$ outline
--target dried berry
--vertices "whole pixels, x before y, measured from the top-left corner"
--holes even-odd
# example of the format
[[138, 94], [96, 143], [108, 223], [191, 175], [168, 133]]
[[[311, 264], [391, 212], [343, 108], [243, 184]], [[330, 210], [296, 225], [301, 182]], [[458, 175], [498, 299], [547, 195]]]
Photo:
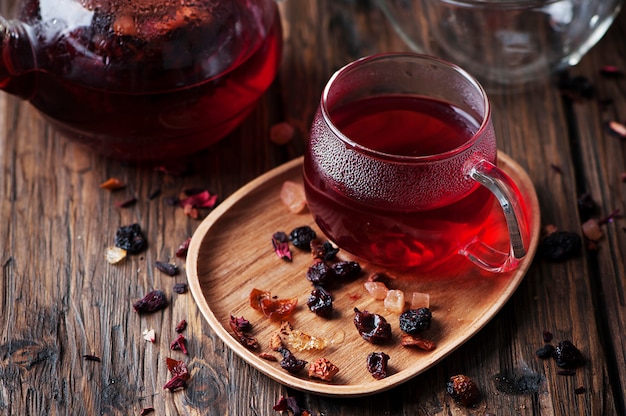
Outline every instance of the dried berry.
[[191, 240], [191, 238], [187, 238], [178, 248], [175, 254], [177, 258], [186, 258]]
[[589, 193], [582, 193], [577, 200], [579, 212], [582, 221], [586, 221], [590, 218], [596, 213], [597, 207], [595, 202]]
[[306, 277], [309, 281], [315, 285], [320, 285], [322, 286], [329, 285], [336, 277], [334, 269], [322, 261], [317, 260], [309, 267], [306, 273]]
[[477, 385], [468, 377], [464, 375], [455, 375], [450, 378], [447, 384], [447, 392], [456, 402], [465, 406], [472, 406], [478, 401], [480, 394]]
[[295, 397], [289, 396], [287, 397], [281, 396], [279, 400], [273, 407], [274, 411], [286, 412], [291, 411], [295, 415], [301, 415], [302, 411], [297, 402]]
[[272, 239], [272, 245], [274, 250], [278, 257], [284, 260], [288, 261], [292, 261], [292, 254], [288, 244], [289, 240], [288, 236], [284, 232], [280, 232], [280, 231], [273, 234]]
[[354, 324], [362, 338], [373, 344], [382, 344], [391, 340], [392, 335], [391, 330], [391, 326], [382, 315], [371, 313], [367, 311], [360, 311], [356, 308], [354, 308], [355, 315], [354, 318]]
[[163, 309], [168, 306], [168, 302], [165, 293], [160, 290], [155, 290], [148, 293], [141, 299], [133, 304], [133, 307], [136, 312], [141, 313], [147, 312], [148, 313], [157, 311]]
[[567, 340], [559, 342], [552, 355], [556, 362], [559, 367], [566, 368], [574, 368], [582, 366], [585, 362], [585, 359], [581, 352], [569, 341]]
[[562, 231], [554, 231], [543, 239], [540, 245], [539, 250], [543, 258], [550, 261], [563, 261], [578, 256], [582, 247], [582, 240], [580, 236], [574, 232]]
[[545, 345], [537, 350], [536, 350], [535, 354], [540, 358], [544, 359], [549, 358], [551, 357], [555, 349], [551, 344], [545, 344]]
[[280, 366], [291, 374], [295, 374], [301, 371], [306, 365], [308, 361], [301, 360], [296, 358], [288, 349], [283, 347], [277, 351], [284, 357], [280, 362]]
[[307, 303], [308, 308], [317, 315], [321, 317], [328, 318], [332, 316], [333, 311], [332, 296], [327, 290], [320, 286], [316, 286], [309, 296]]
[[100, 361], [102, 360], [98, 357], [94, 355], [83, 355], [83, 358], [88, 361], [102, 362]]
[[323, 243], [317, 239], [315, 239], [310, 242], [311, 253], [314, 258], [327, 261], [330, 261], [334, 259], [339, 251], [339, 248], [335, 247], [328, 241]]
[[160, 261], [156, 261], [155, 263], [155, 267], [160, 271], [170, 276], [175, 276], [179, 274], [179, 269], [177, 265], [172, 263], [164, 262]]
[[185, 283], [178, 283], [174, 285], [173, 290], [175, 293], [179, 294], [183, 294], [187, 292], [188, 285]]
[[388, 360], [391, 358], [383, 352], [371, 352], [367, 357], [367, 368], [370, 373], [375, 379], [379, 380], [383, 379], [387, 377], [387, 372]]
[[138, 254], [147, 248], [147, 242], [143, 234], [139, 225], [135, 223], [131, 225], [119, 227], [115, 237], [115, 246], [125, 250], [130, 254]]
[[289, 236], [291, 240], [293, 245], [302, 250], [306, 251], [310, 250], [310, 242], [316, 238], [316, 233], [311, 227], [307, 226], [301, 226], [296, 228], [291, 231]]
[[310, 364], [308, 372], [309, 377], [313, 378], [317, 378], [326, 381], [332, 381], [333, 377], [339, 372], [339, 368], [333, 364], [325, 358], [318, 358], [316, 361]]
[[400, 329], [405, 332], [412, 335], [418, 334], [421, 332], [430, 328], [432, 320], [432, 314], [429, 308], [420, 308], [418, 309], [410, 309], [401, 314], [399, 319]]
[[361, 267], [359, 263], [354, 261], [340, 261], [331, 265], [332, 270], [333, 269], [335, 274], [338, 278], [345, 279], [352, 279], [357, 277], [361, 272]]
[[543, 337], [543, 341], [546, 343], [551, 342], [553, 338], [553, 335], [550, 331], [544, 330], [542, 335]]

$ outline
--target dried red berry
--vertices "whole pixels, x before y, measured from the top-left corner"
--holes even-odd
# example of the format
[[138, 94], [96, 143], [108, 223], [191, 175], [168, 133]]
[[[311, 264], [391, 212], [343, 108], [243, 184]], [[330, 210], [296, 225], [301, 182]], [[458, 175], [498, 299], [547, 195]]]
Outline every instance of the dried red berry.
[[148, 293], [141, 299], [133, 304], [134, 310], [139, 313], [149, 313], [157, 311], [163, 309], [168, 306], [168, 302], [165, 293], [160, 290], [155, 290]]
[[400, 315], [399, 321], [400, 329], [409, 334], [414, 335], [430, 328], [432, 319], [432, 315], [429, 308], [420, 308], [416, 309], [411, 309], [404, 312]]
[[336, 275], [334, 269], [321, 260], [317, 260], [307, 269], [306, 276], [307, 280], [308, 280], [315, 285], [323, 286], [328, 285], [335, 279]]
[[178, 283], [174, 285], [173, 290], [175, 293], [179, 294], [183, 294], [187, 292], [188, 285], [185, 283]]
[[183, 332], [187, 327], [187, 322], [186, 320], [182, 320], [176, 325], [175, 330], [178, 334], [179, 333]]
[[370, 373], [375, 379], [379, 380], [383, 379], [387, 377], [387, 371], [388, 361], [390, 358], [386, 353], [382, 352], [371, 352], [367, 357], [367, 368]]
[[468, 377], [464, 375], [455, 375], [450, 378], [447, 384], [447, 392], [456, 402], [466, 406], [471, 406], [477, 403], [480, 396], [480, 393], [476, 384]]
[[332, 268], [334, 272], [336, 277], [346, 280], [356, 278], [361, 272], [361, 267], [359, 263], [354, 261], [340, 261], [331, 265], [331, 269]]
[[332, 296], [327, 290], [320, 286], [316, 286], [312, 291], [308, 298], [307, 305], [312, 312], [319, 316], [326, 318], [331, 318], [333, 311]]
[[274, 411], [286, 412], [291, 411], [295, 415], [300, 415], [302, 412], [302, 410], [297, 403], [296, 398], [291, 396], [285, 397], [281, 396], [279, 400], [273, 407]]
[[383, 344], [391, 340], [392, 334], [390, 325], [383, 316], [365, 311], [360, 311], [356, 308], [354, 308], [355, 315], [354, 318], [354, 324], [362, 338], [373, 344]]

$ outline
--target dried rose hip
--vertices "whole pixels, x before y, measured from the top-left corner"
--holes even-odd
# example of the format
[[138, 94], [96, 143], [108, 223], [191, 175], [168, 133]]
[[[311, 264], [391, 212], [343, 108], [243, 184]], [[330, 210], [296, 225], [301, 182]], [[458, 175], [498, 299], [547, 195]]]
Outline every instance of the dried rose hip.
[[296, 228], [291, 231], [289, 236], [292, 242], [292, 244], [302, 250], [306, 251], [310, 250], [310, 242], [316, 238], [316, 233], [311, 227], [307, 226], [302, 226]]
[[552, 355], [556, 362], [559, 367], [566, 368], [574, 368], [582, 366], [585, 362], [585, 359], [581, 352], [569, 341], [566, 340], [559, 342]]
[[334, 270], [336, 277], [343, 279], [351, 279], [357, 277], [361, 272], [361, 267], [359, 263], [354, 261], [340, 261], [334, 264], [330, 267]]
[[430, 351], [435, 350], [436, 346], [434, 342], [417, 336], [407, 334], [403, 334], [401, 340], [401, 345], [405, 347], [416, 347], [426, 351]]
[[275, 321], [281, 321], [288, 317], [295, 309], [298, 302], [298, 298], [282, 299], [275, 299], [270, 292], [261, 290], [254, 288], [249, 295], [250, 304], [253, 309], [260, 311], [267, 317]]
[[133, 307], [136, 312], [141, 313], [147, 312], [148, 313], [157, 311], [165, 308], [168, 304], [168, 302], [165, 293], [160, 290], [155, 290], [148, 293], [141, 299], [133, 304]]
[[400, 315], [399, 321], [400, 329], [409, 334], [414, 335], [430, 328], [432, 319], [432, 315], [429, 308], [420, 308], [416, 309], [411, 309], [404, 312]]
[[472, 379], [464, 375], [455, 375], [450, 378], [447, 384], [447, 392], [456, 402], [466, 406], [472, 406], [477, 402], [480, 396], [480, 393], [477, 386]]
[[317, 315], [326, 318], [330, 318], [333, 312], [332, 297], [330, 293], [325, 289], [321, 286], [316, 286], [312, 291], [308, 298], [307, 305], [309, 309]]
[[316, 260], [308, 269], [306, 273], [306, 277], [309, 281], [315, 285], [320, 285], [322, 286], [330, 284], [334, 279], [336, 277], [334, 269], [322, 261]]
[[563, 261], [575, 257], [580, 253], [582, 246], [582, 240], [580, 236], [574, 232], [560, 231], [554, 231], [545, 237], [540, 244], [539, 250], [543, 258], [550, 261]]
[[120, 227], [116, 232], [115, 241], [115, 246], [124, 249], [130, 254], [137, 254], [146, 249], [147, 243], [139, 225], [135, 223], [135, 224]]
[[392, 336], [391, 331], [391, 327], [384, 317], [378, 314], [370, 313], [367, 311], [360, 311], [356, 308], [354, 308], [355, 315], [354, 318], [354, 324], [362, 338], [373, 344], [382, 344], [390, 341]]
[[307, 361], [302, 360], [298, 359], [286, 348], [282, 347], [277, 351], [284, 357], [280, 362], [280, 366], [284, 369], [290, 373], [295, 374], [301, 371], [307, 365]]
[[316, 361], [310, 364], [308, 372], [309, 377], [314, 378], [318, 378], [325, 381], [332, 381], [333, 378], [338, 372], [340, 369], [325, 358], [318, 358]]
[[375, 379], [379, 380], [383, 379], [387, 377], [387, 365], [390, 358], [388, 355], [383, 352], [371, 352], [367, 357], [367, 368], [370, 373]]

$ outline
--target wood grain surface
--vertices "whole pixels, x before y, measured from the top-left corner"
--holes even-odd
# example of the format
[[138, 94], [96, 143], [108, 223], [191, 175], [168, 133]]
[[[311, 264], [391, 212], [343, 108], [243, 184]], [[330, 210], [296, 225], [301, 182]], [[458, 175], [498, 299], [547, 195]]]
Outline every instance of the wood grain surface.
[[[179, 162], [191, 172], [185, 175], [166, 174], [149, 166], [137, 166], [106, 160], [59, 135], [31, 105], [7, 94], [0, 94], [0, 359], [0, 415], [138, 415], [144, 407], [155, 407], [154, 415], [278, 415], [272, 408], [281, 396], [292, 396], [314, 415], [626, 415], [626, 270], [626, 222], [621, 216], [601, 226], [605, 236], [594, 250], [585, 248], [580, 257], [556, 264], [536, 258], [514, 295], [481, 331], [435, 366], [391, 390], [363, 398], [331, 398], [287, 388], [253, 368], [228, 348], [208, 325], [190, 293], [174, 294], [173, 284], [186, 282], [183, 260], [174, 256], [178, 247], [201, 223], [165, 201], [187, 188], [202, 187], [224, 199], [257, 176], [302, 154], [307, 132], [325, 82], [335, 70], [358, 57], [376, 52], [407, 50], [373, 2], [365, 0], [278, 1], [284, 28], [284, 54], [279, 77], [244, 124], [227, 138], [208, 149]], [[593, 216], [600, 219], [617, 209], [626, 210], [626, 185], [620, 175], [626, 171], [626, 141], [607, 132], [607, 121], [626, 121], [626, 78], [604, 78], [598, 70], [609, 63], [626, 71], [626, 16], [623, 11], [608, 33], [569, 74], [586, 77], [595, 87], [595, 98], [575, 100], [564, 96], [551, 78], [531, 88], [490, 92], [499, 148], [525, 168], [537, 190], [543, 224], [581, 233], [578, 197], [588, 192], [598, 205]], [[572, 375], [561, 375], [553, 360], [538, 360], [534, 351], [543, 345], [543, 331], [554, 333], [554, 343], [569, 339], [587, 356], [587, 363]], [[104, 249], [113, 243], [117, 227], [139, 222], [148, 239], [148, 250], [115, 266], [104, 261]], [[482, 390], [478, 406], [468, 409], [454, 402], [444, 391], [449, 376], [462, 373], [470, 376]], [[162, 388], [170, 377], [166, 367], [166, 356], [186, 361], [192, 375], [187, 389], [172, 393]], [[132, 303], [156, 287], [166, 292], [170, 304], [165, 310], [146, 316], [133, 312]], [[284, 120], [297, 127], [294, 139], [281, 147], [269, 141], [270, 126]], [[170, 350], [176, 324], [184, 318], [189, 323], [185, 332], [189, 355]], [[183, 272], [172, 278], [153, 267], [157, 260], [176, 262]], [[98, 185], [113, 176], [128, 184], [124, 190], [109, 193]], [[503, 389], [503, 378], [527, 381], [529, 389], [521, 393]], [[141, 331], [153, 328], [157, 335], [154, 345], [144, 340]], [[14, 1], [0, 0], [0, 14], [10, 15]], [[127, 208], [116, 208], [115, 203], [134, 196], [138, 202]], [[102, 362], [84, 360], [88, 353], [100, 357]], [[153, 190], [161, 189], [160, 197], [150, 199]]]

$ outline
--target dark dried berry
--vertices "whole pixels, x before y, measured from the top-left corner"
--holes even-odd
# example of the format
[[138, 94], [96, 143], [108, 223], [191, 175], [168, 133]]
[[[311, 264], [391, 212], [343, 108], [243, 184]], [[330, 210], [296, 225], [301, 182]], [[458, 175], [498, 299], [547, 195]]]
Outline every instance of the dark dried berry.
[[94, 355], [89, 355], [83, 355], [83, 358], [88, 361], [102, 362], [100, 361], [102, 360], [98, 357]]
[[188, 285], [185, 283], [178, 283], [174, 285], [173, 290], [175, 293], [179, 294], [183, 294], [187, 292]]
[[547, 343], [552, 341], [553, 337], [553, 335], [550, 331], [544, 330], [543, 333], [543, 341]]
[[586, 221], [592, 217], [596, 212], [597, 207], [595, 202], [589, 193], [585, 193], [580, 195], [577, 201], [578, 205], [579, 213], [582, 222]]
[[317, 315], [326, 318], [331, 318], [333, 310], [332, 300], [332, 296], [327, 290], [320, 286], [316, 286], [309, 296], [307, 303], [308, 308]]
[[336, 277], [343, 279], [351, 279], [357, 277], [361, 272], [361, 267], [359, 263], [354, 261], [340, 261], [334, 264], [330, 267], [334, 270]]
[[554, 231], [543, 239], [539, 248], [539, 251], [544, 259], [551, 261], [563, 261], [578, 256], [582, 248], [582, 240], [579, 235], [573, 232], [563, 231]]
[[115, 239], [115, 246], [124, 249], [130, 254], [137, 254], [146, 249], [147, 243], [139, 225], [135, 223], [131, 225], [118, 228]]
[[574, 368], [582, 366], [585, 362], [585, 359], [581, 352], [569, 341], [567, 340], [559, 342], [552, 355], [556, 362], [559, 367], [566, 368]]
[[432, 320], [432, 315], [429, 308], [420, 308], [416, 309], [411, 309], [406, 311], [401, 314], [399, 319], [400, 329], [408, 334], [415, 335], [430, 328]]
[[159, 261], [155, 261], [155, 267], [160, 271], [170, 276], [174, 276], [178, 275], [179, 271], [178, 265], [171, 263]]
[[308, 361], [301, 360], [296, 358], [287, 348], [282, 347], [277, 351], [284, 357], [280, 362], [280, 366], [284, 369], [290, 373], [295, 374], [301, 371], [306, 365]]
[[133, 307], [135, 311], [141, 313], [148, 312], [154, 312], [165, 308], [168, 304], [168, 302], [165, 293], [160, 290], [155, 290], [148, 293], [140, 300], [134, 303]]
[[339, 248], [335, 247], [328, 241], [322, 243], [316, 239], [310, 242], [312, 256], [321, 260], [330, 261], [334, 259], [339, 251]]
[[446, 390], [449, 395], [458, 403], [464, 406], [472, 406], [477, 403], [480, 396], [479, 389], [472, 379], [462, 374], [453, 376], [448, 381]]
[[551, 357], [555, 349], [554, 346], [553, 346], [549, 344], [545, 344], [545, 345], [537, 350], [536, 350], [535, 354], [540, 358], [544, 359], [549, 358]]
[[315, 285], [320, 285], [322, 286], [330, 284], [335, 278], [335, 272], [332, 268], [322, 261], [317, 260], [309, 267], [306, 273], [306, 277], [309, 281]]
[[354, 318], [354, 324], [362, 338], [373, 344], [382, 344], [391, 340], [392, 335], [391, 330], [391, 326], [384, 317], [378, 314], [370, 313], [367, 311], [360, 311], [356, 308], [354, 308], [355, 315]]
[[581, 386], [581, 387], [576, 388], [574, 391], [574, 393], [578, 395], [580, 394], [584, 394], [586, 391], [586, 389], [585, 388]]
[[309, 251], [311, 242], [313, 240], [316, 238], [316, 233], [311, 227], [307, 226], [302, 226], [296, 228], [291, 231], [289, 236], [291, 240], [293, 245], [302, 250]]
[[388, 355], [383, 352], [371, 352], [367, 357], [367, 368], [370, 373], [375, 379], [379, 380], [383, 379], [387, 377], [387, 365], [390, 358]]

